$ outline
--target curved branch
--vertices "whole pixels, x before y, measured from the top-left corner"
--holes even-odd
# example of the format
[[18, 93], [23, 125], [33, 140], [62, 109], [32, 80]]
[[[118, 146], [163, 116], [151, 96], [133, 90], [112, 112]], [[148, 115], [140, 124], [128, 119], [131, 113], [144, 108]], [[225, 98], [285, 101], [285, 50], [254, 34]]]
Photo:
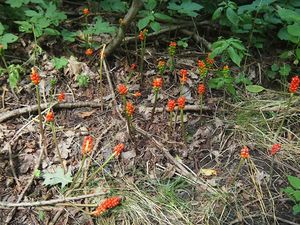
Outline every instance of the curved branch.
[[125, 35], [125, 31], [127, 27], [136, 16], [140, 8], [142, 7], [143, 3], [141, 0], [133, 0], [130, 8], [124, 18], [124, 19], [121, 20], [121, 24], [118, 30], [117, 34], [114, 38], [108, 45], [106, 48], [104, 53], [106, 57], [107, 56], [110, 55], [114, 49], [118, 47], [121, 43]]

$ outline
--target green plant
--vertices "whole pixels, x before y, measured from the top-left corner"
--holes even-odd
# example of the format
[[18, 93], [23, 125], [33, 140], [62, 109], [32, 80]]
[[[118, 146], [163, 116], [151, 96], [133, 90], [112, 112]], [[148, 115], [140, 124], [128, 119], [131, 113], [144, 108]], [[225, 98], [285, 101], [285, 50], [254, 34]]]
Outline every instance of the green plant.
[[293, 210], [293, 214], [295, 215], [300, 213], [300, 180], [298, 177], [292, 176], [288, 176], [288, 179], [290, 186], [289, 186], [282, 190], [289, 196], [294, 203]]
[[220, 39], [212, 44], [212, 48], [213, 50], [210, 55], [211, 58], [215, 58], [215, 56], [220, 55], [222, 56], [222, 61], [224, 62], [230, 59], [237, 65], [240, 66], [240, 64], [243, 58], [246, 54], [246, 49], [241, 41], [235, 38], [224, 39], [220, 38]]
[[84, 74], [80, 74], [80, 76], [79, 74], [76, 80], [78, 84], [79, 87], [88, 87], [90, 79], [88, 75]]
[[8, 48], [8, 44], [12, 43], [16, 41], [17, 41], [18, 37], [15, 35], [11, 33], [7, 33], [5, 32], [5, 28], [3, 24], [0, 21], [0, 46], [1, 44], [4, 50]]
[[57, 167], [53, 173], [47, 172], [46, 171], [43, 175], [44, 180], [43, 184], [53, 186], [51, 185], [61, 184], [61, 188], [63, 188], [68, 184], [72, 182], [72, 178], [71, 171], [70, 169], [66, 174], [63, 168], [59, 167]]
[[235, 80], [233, 76], [230, 76], [230, 72], [227, 66], [226, 68], [216, 73], [217, 77], [215, 77], [211, 78], [208, 82], [208, 86], [211, 88], [216, 89], [221, 89], [223, 88], [228, 92], [233, 95], [236, 95], [236, 91], [234, 86], [234, 82]]
[[203, 6], [191, 0], [171, 0], [168, 5], [168, 9], [173, 11], [181, 15], [185, 15], [191, 17], [195, 17], [199, 15], [197, 12], [198, 11], [204, 8]]
[[65, 57], [59, 57], [61, 58], [54, 57], [51, 61], [55, 68], [55, 69], [59, 70], [65, 67], [66, 65], [67, 67], [68, 61]]
[[16, 88], [18, 83], [20, 80], [21, 73], [25, 72], [24, 71], [23, 67], [21, 65], [15, 64], [11, 64], [5, 69], [6, 68], [1, 69], [0, 67], [0, 76], [6, 74], [7, 72], [8, 76], [8, 82], [11, 89], [12, 89]]

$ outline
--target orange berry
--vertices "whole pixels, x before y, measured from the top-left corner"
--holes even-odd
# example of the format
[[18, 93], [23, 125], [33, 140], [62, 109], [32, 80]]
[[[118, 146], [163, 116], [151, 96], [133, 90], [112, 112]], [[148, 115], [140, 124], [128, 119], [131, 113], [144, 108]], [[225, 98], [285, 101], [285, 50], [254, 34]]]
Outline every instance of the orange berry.
[[54, 120], [54, 115], [53, 111], [49, 111], [46, 115], [46, 119], [45, 117], [46, 122], [53, 122]]
[[31, 79], [32, 83], [35, 83], [33, 84], [38, 85], [40, 82], [40, 76], [36, 69], [36, 68], [33, 67], [31, 70], [32, 70], [31, 73]]
[[117, 206], [121, 203], [121, 197], [112, 197], [110, 198], [109, 198], [103, 201], [103, 202], [96, 208], [97, 209], [90, 214], [97, 217], [98, 216], [99, 216], [109, 209], [113, 208]]
[[121, 144], [116, 145], [113, 151], [115, 156], [119, 156], [123, 150], [124, 150], [125, 146], [123, 143], [119, 143]]
[[171, 99], [169, 101], [168, 99], [167, 108], [169, 109], [166, 109], [170, 112], [173, 112], [176, 105], [176, 101]]
[[208, 53], [206, 60], [207, 64], [210, 66], [212, 66], [214, 63], [214, 59], [212, 58], [210, 58], [210, 54], [212, 53]]
[[271, 149], [270, 152], [270, 153], [272, 156], [276, 154], [281, 148], [281, 146], [278, 142], [277, 144], [274, 144]]
[[181, 84], [185, 84], [187, 80], [187, 70], [186, 69], [182, 69], [180, 70], [180, 74], [181, 78], [180, 76], [180, 82]]
[[186, 100], [185, 96], [182, 96], [177, 99], [178, 108], [181, 110], [183, 110], [185, 108], [185, 104]]
[[60, 103], [64, 101], [65, 97], [65, 96], [64, 92], [63, 92], [59, 94], [58, 99], [59, 104]]
[[135, 110], [135, 109], [132, 103], [128, 101], [126, 104], [126, 112], [129, 117], [131, 117], [133, 114]]
[[128, 88], [123, 84], [119, 84], [117, 88], [120, 95], [126, 95], [128, 92]]
[[202, 83], [201, 82], [198, 86], [198, 93], [199, 95], [203, 95], [204, 94], [206, 89], [204, 84]]
[[87, 48], [89, 49], [86, 49], [85, 53], [88, 57], [89, 56], [93, 55], [93, 49], [92, 48]]
[[155, 78], [153, 81], [153, 88], [157, 90], [162, 87], [163, 83], [163, 80], [160, 76], [159, 78]]
[[250, 154], [249, 153], [249, 148], [246, 146], [245, 146], [241, 149], [240, 156], [241, 158], [245, 159], [249, 158]]
[[296, 93], [300, 83], [300, 80], [298, 76], [294, 76], [294, 78], [293, 76], [290, 84], [289, 91], [292, 93]]
[[142, 95], [141, 92], [138, 91], [134, 93], [133, 96], [137, 98], [141, 96]]
[[177, 46], [176, 42], [170, 42], [169, 46], [172, 47], [176, 47]]
[[135, 63], [131, 64], [130, 69], [133, 70], [137, 69], [137, 64], [133, 64]]
[[82, 148], [82, 153], [83, 155], [88, 154], [92, 151], [93, 147], [93, 138], [90, 136], [85, 136], [83, 141]]
[[88, 8], [84, 8], [83, 10], [83, 14], [87, 16], [88, 14], [89, 16], [90, 12]]

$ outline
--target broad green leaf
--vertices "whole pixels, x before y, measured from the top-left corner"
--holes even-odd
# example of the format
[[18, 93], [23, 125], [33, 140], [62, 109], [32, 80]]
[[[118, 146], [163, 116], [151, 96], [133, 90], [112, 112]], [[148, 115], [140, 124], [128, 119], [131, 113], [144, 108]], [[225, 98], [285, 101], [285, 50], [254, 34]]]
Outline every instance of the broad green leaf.
[[90, 28], [89, 32], [91, 32], [91, 34], [95, 34], [98, 35], [102, 33], [114, 33], [115, 31], [115, 27], [111, 26], [110, 26], [109, 22], [107, 22], [103, 21], [101, 17], [96, 17], [96, 21], [94, 25]]
[[17, 87], [17, 84], [20, 79], [20, 75], [18, 69], [11, 69], [13, 70], [9, 70], [9, 75], [8, 79], [10, 88], [13, 89]]
[[177, 4], [177, 2], [175, 1], [170, 1], [168, 6], [167, 8], [171, 10], [177, 11], [179, 13], [187, 15], [188, 16], [195, 17], [199, 14], [195, 11], [198, 11], [203, 8], [203, 6], [197, 3], [191, 1], [193, 0], [182, 0], [181, 3], [182, 4]]
[[114, 1], [108, 0], [101, 0], [100, 3], [100, 5], [103, 10], [111, 12], [111, 11], [116, 12], [125, 12], [127, 8], [127, 4], [123, 1], [119, 0], [112, 0]]
[[8, 44], [17, 41], [18, 37], [15, 35], [10, 33], [6, 33], [2, 36], [0, 36], [0, 43], [2, 44], [4, 49], [7, 49], [8, 48]]
[[287, 194], [292, 197], [292, 195], [295, 191], [292, 187], [288, 186], [289, 187], [283, 188], [285, 189], [281, 190]]
[[0, 35], [2, 35], [4, 31], [4, 27], [0, 21]]
[[155, 13], [153, 14], [155, 18], [155, 19], [162, 20], [166, 22], [172, 23], [174, 20], [173, 18], [165, 14], [159, 13]]
[[300, 60], [300, 48], [297, 48], [295, 52], [298, 60]]
[[230, 46], [231, 47], [227, 48], [227, 52], [232, 61], [237, 65], [240, 66], [240, 63], [242, 59], [238, 54], [234, 48]]
[[300, 204], [297, 204], [293, 206], [293, 214], [295, 215], [299, 213], [300, 213]]
[[296, 201], [299, 202], [300, 202], [300, 190], [296, 190], [298, 191], [294, 191], [293, 195]]
[[223, 10], [223, 9], [224, 8], [220, 7], [216, 9], [212, 16], [212, 20], [215, 20], [219, 18], [220, 17]]
[[54, 57], [51, 61], [53, 64], [55, 68], [56, 69], [58, 70], [63, 68], [68, 64], [68, 60], [64, 57], [59, 57], [61, 58]]
[[153, 15], [150, 15], [146, 17], [139, 20], [137, 25], [139, 29], [140, 30], [144, 29], [149, 23], [149, 22], [154, 20], [154, 19]]
[[292, 176], [288, 176], [288, 180], [291, 186], [295, 189], [300, 190], [300, 179], [298, 177]]
[[148, 0], [146, 4], [145, 3], [145, 7], [146, 9], [151, 11], [154, 10], [157, 4], [157, 1], [155, 0]]
[[18, 8], [22, 6], [24, 4], [28, 4], [30, 0], [6, 0], [7, 5], [8, 4], [13, 8]]
[[45, 30], [44, 28], [44, 33], [48, 35], [55, 36], [55, 35], [59, 35], [60, 33], [58, 30], [50, 28], [46, 28]]
[[150, 27], [154, 30], [152, 31], [158, 32], [160, 29], [160, 24], [157, 22], [154, 21], [150, 23]]
[[279, 6], [277, 11], [279, 15], [281, 18], [282, 19], [288, 22], [288, 23], [299, 22], [300, 22], [300, 14], [293, 10], [282, 8], [280, 7]]
[[275, 63], [273, 65], [272, 63], [271, 69], [274, 73], [275, 72], [279, 70], [279, 66]]
[[231, 41], [230, 43], [233, 47], [242, 51], [245, 51], [246, 50], [242, 43], [243, 42], [237, 41]]
[[46, 172], [43, 176], [45, 180], [44, 180], [43, 184], [53, 186], [51, 185], [61, 184], [61, 188], [63, 188], [68, 184], [72, 182], [71, 170], [69, 170], [65, 175], [63, 168], [59, 167], [57, 168], [56, 169], [54, 173], [52, 173]]
[[300, 37], [300, 25], [299, 23], [295, 23], [292, 25], [288, 25], [287, 28], [287, 32], [291, 35], [295, 36]]
[[248, 85], [247, 87], [246, 85], [246, 90], [252, 93], [258, 93], [263, 91], [264, 89], [265, 91], [265, 88], [259, 85]]
[[223, 45], [221, 45], [218, 47], [214, 47], [214, 43], [212, 47], [213, 50], [210, 55], [211, 58], [213, 58], [218, 55], [222, 54], [229, 45], [227, 42], [223, 42]]
[[279, 56], [279, 58], [283, 59], [287, 59], [293, 56], [293, 51], [287, 50], [289, 51], [286, 51], [282, 52]]
[[239, 19], [238, 15], [236, 13], [232, 8], [228, 7], [226, 10], [226, 16], [232, 24], [237, 25], [238, 25]]
[[65, 29], [64, 28], [61, 32], [61, 34], [63, 38], [64, 41], [74, 42], [77, 35], [77, 32], [72, 32]]

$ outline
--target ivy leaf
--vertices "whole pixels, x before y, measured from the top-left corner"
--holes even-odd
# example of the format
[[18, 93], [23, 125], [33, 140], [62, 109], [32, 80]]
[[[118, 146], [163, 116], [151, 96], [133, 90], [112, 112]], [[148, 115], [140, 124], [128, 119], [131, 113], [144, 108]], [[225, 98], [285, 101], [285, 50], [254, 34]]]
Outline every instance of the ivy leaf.
[[61, 184], [61, 188], [63, 188], [68, 184], [72, 182], [72, 178], [70, 169], [65, 175], [63, 168], [59, 167], [57, 168], [56, 169], [54, 173], [45, 172], [43, 176], [45, 180], [44, 180], [43, 184], [46, 185], [51, 185], [49, 186], [55, 185], [60, 183]]
[[258, 93], [263, 91], [264, 89], [265, 91], [265, 88], [259, 85], [248, 85], [247, 87], [246, 85], [246, 90], [252, 93]]

